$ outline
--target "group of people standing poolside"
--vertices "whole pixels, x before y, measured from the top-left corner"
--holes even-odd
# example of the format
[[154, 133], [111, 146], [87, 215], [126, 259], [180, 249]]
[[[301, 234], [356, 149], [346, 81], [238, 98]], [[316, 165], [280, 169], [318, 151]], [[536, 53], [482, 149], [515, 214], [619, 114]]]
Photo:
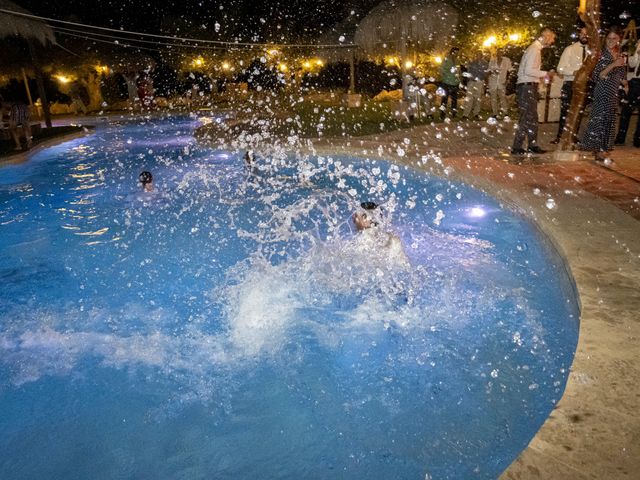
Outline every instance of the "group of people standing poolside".
[[[591, 110], [586, 129], [578, 140], [579, 149], [594, 152], [596, 161], [608, 161], [608, 155], [614, 144], [615, 125], [619, 91], [627, 78], [627, 57], [621, 52], [622, 32], [615, 26], [606, 35], [601, 54], [591, 76]], [[554, 44], [556, 35], [550, 28], [544, 28], [537, 39], [529, 46], [523, 55], [518, 72], [516, 93], [520, 117], [511, 152], [515, 154], [522, 154], [526, 152], [545, 153], [537, 144], [538, 122], [538, 88], [541, 81], [550, 82], [557, 73], [553, 70], [546, 71], [541, 69], [541, 50]], [[565, 49], [558, 66], [558, 73], [563, 75], [562, 103], [559, 127], [556, 139], [551, 143], [558, 143], [565, 127], [566, 117], [572, 96], [574, 76], [589, 53], [587, 47], [587, 30], [582, 28], [576, 42]], [[629, 98], [626, 115], [621, 120], [618, 138], [618, 143], [624, 143], [630, 115], [630, 105], [637, 105], [638, 99]], [[631, 81], [637, 82], [639, 47], [628, 63], [635, 71], [630, 73]], [[634, 138], [634, 146], [640, 146], [639, 129]], [[523, 148], [526, 139], [527, 150]]]
[[466, 78], [466, 95], [464, 103], [463, 119], [478, 119], [480, 112], [482, 99], [487, 88], [491, 101], [492, 116], [499, 118], [506, 115], [508, 111], [508, 104], [506, 95], [508, 76], [513, 69], [511, 60], [498, 49], [493, 50], [488, 61], [482, 51], [478, 51], [472, 60], [464, 66], [466, 71], [462, 73], [457, 57], [459, 51], [458, 47], [453, 47], [443, 61], [440, 70], [442, 97], [440, 107], [440, 115], [443, 120], [447, 115], [447, 107], [450, 102], [451, 117], [456, 117], [458, 110], [458, 97], [460, 90], [461, 79]]
[[[583, 135], [572, 139], [583, 150], [593, 152], [597, 161], [606, 161], [613, 144], [625, 144], [631, 115], [635, 109], [640, 107], [640, 41], [633, 55], [628, 58], [622, 51], [622, 30], [613, 26], [606, 34], [602, 50], [590, 79], [590, 94], [591, 110]], [[511, 150], [514, 155], [546, 152], [538, 144], [538, 94], [541, 82], [550, 83], [558, 74], [562, 79], [560, 116], [557, 136], [551, 143], [557, 144], [566, 126], [566, 120], [573, 93], [573, 83], [576, 74], [589, 54], [587, 28], [579, 29], [576, 41], [564, 49], [556, 70], [543, 70], [541, 51], [555, 43], [556, 35], [550, 28], [543, 28], [536, 39], [524, 52], [518, 66], [516, 85], [516, 100], [519, 112], [519, 119]], [[441, 118], [447, 115], [449, 104], [451, 115], [455, 117], [458, 110], [458, 97], [462, 76], [466, 76], [466, 94], [463, 115], [463, 119], [479, 118], [481, 102], [486, 88], [491, 100], [492, 116], [498, 118], [507, 114], [508, 108], [506, 93], [508, 78], [513, 68], [511, 60], [495, 48], [488, 62], [480, 50], [466, 66], [466, 72], [462, 73], [457, 61], [458, 47], [453, 47], [445, 58], [440, 68], [442, 96], [440, 107]], [[615, 127], [619, 96], [622, 107], [619, 127], [616, 136]], [[633, 136], [633, 145], [640, 148], [640, 121]]]

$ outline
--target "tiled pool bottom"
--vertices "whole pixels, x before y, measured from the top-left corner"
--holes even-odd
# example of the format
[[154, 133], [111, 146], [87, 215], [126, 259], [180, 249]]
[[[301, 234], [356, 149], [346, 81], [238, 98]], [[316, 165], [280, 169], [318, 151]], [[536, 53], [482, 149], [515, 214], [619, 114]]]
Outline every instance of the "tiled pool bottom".
[[[245, 476], [351, 478], [494, 478], [526, 444], [562, 392], [576, 336], [575, 306], [564, 302], [571, 293], [561, 265], [526, 221], [500, 208], [492, 198], [457, 183], [425, 177], [383, 162], [360, 162], [349, 158], [309, 159], [306, 169], [264, 163], [270, 170], [248, 177], [239, 156], [193, 149], [186, 124], [171, 122], [99, 131], [96, 137], [37, 155], [30, 164], [3, 171], [3, 223], [7, 218], [3, 266], [9, 286], [2, 312], [3, 384], [0, 465], [16, 477], [60, 476], [84, 478], [97, 464], [105, 479], [120, 475], [193, 478]], [[400, 200], [388, 207], [390, 227], [402, 238], [412, 270], [397, 269], [374, 251], [361, 255], [363, 246], [348, 220], [360, 197], [384, 201], [392, 193]], [[157, 196], [140, 196], [134, 181], [142, 168], [152, 168], [157, 179]], [[383, 193], [369, 192], [380, 180], [388, 187]]]

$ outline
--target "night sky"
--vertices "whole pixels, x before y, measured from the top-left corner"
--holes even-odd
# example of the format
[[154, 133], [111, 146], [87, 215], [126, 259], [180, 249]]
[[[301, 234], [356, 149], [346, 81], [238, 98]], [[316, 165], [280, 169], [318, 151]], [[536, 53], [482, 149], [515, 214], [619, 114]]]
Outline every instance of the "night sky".
[[[50, 0], [45, 3], [40, 0], [18, 0], [19, 4], [35, 14], [103, 26], [141, 31], [148, 33], [160, 33], [228, 40], [253, 41], [269, 40], [278, 41], [294, 38], [309, 38], [346, 17], [353, 11], [362, 13], [367, 11], [381, 0], [353, 0], [347, 1], [325, 0], [279, 0], [271, 1], [239, 0], [181, 0], [177, 1], [149, 0], [99, 0], [91, 3], [86, 0]], [[219, 26], [217, 33], [214, 26], [217, 22]]]
[[[381, 0], [273, 0], [269, 1], [239, 0], [91, 0], [18, 0], [17, 3], [35, 14], [96, 25], [154, 33], [163, 33], [180, 36], [225, 40], [282, 42], [309, 39], [353, 13], [362, 16]], [[605, 23], [627, 23], [617, 18], [625, 10], [637, 19], [640, 15], [640, 0], [602, 0], [602, 10]], [[476, 1], [458, 0], [459, 4], [477, 5]], [[543, 1], [531, 1], [532, 6], [543, 5]]]

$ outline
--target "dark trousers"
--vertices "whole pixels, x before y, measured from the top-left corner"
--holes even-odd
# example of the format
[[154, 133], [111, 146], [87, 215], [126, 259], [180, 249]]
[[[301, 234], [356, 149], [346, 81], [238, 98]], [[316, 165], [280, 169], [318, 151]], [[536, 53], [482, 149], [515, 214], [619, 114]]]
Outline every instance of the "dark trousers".
[[561, 93], [561, 105], [559, 123], [557, 137], [559, 139], [563, 133], [565, 125], [568, 112], [572, 99], [573, 81], [565, 81], [562, 86]]
[[444, 90], [445, 94], [442, 98], [440, 107], [441, 113], [441, 117], [445, 118], [447, 109], [447, 104], [449, 97], [451, 100], [451, 113], [454, 118], [457, 114], [457, 109], [458, 95], [459, 87], [456, 85], [450, 85], [445, 83], [441, 83], [440, 87]]
[[516, 95], [519, 112], [519, 118], [518, 125], [514, 139], [513, 146], [513, 150], [522, 149], [525, 139], [527, 139], [529, 148], [537, 145], [538, 123], [538, 114], [537, 110], [538, 100], [538, 83], [522, 83], [516, 85]]
[[[629, 81], [629, 91], [627, 97], [627, 102], [623, 104], [620, 117], [620, 122], [618, 132], [615, 141], [617, 143], [624, 144], [629, 126], [630, 118], [634, 110], [640, 107], [640, 78], [635, 78]], [[634, 146], [640, 147], [640, 118], [639, 118], [635, 131], [633, 139]]]

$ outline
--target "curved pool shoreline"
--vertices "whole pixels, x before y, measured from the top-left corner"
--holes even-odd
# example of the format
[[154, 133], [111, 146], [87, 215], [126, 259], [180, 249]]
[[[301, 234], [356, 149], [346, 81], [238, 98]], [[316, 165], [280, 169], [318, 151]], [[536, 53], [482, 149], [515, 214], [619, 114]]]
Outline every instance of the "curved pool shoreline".
[[[640, 323], [636, 317], [640, 307], [640, 223], [614, 206], [585, 192], [569, 192], [561, 182], [550, 179], [549, 184], [532, 188], [531, 179], [513, 173], [515, 166], [484, 156], [473, 157], [461, 156], [444, 158], [439, 162], [420, 162], [421, 155], [428, 155], [430, 150], [418, 146], [412, 154], [397, 153], [395, 148], [380, 149], [381, 141], [337, 142], [334, 138], [332, 143], [318, 142], [312, 151], [319, 154], [346, 154], [359, 157], [388, 159], [429, 173], [463, 181], [486, 192], [517, 209], [536, 224], [561, 254], [575, 283], [581, 308], [579, 340], [565, 392], [553, 411], [528, 446], [500, 477], [508, 480], [537, 478], [552, 479], [631, 478], [640, 467], [640, 420], [637, 414], [640, 403], [640, 367], [637, 362], [640, 352], [637, 340], [640, 336]], [[545, 198], [554, 198], [556, 203], [549, 209]]]
[[[491, 195], [523, 214], [538, 227], [561, 255], [574, 282], [581, 310], [579, 339], [571, 371], [564, 394], [554, 410], [528, 446], [502, 475], [504, 479], [542, 478], [546, 479], [633, 478], [633, 471], [640, 469], [640, 420], [637, 415], [640, 404], [640, 366], [636, 363], [640, 355], [640, 324], [637, 313], [640, 309], [640, 222], [611, 204], [585, 192], [567, 194], [567, 186], [553, 179], [539, 188], [542, 192], [535, 193], [534, 182], [517, 173], [512, 177], [514, 166], [486, 156], [460, 156], [443, 158], [442, 163], [422, 165], [417, 161], [430, 151], [425, 147], [418, 147], [414, 153], [399, 155], [388, 141], [389, 148], [379, 153], [380, 141], [358, 141], [356, 146], [345, 140], [332, 140], [331, 144], [316, 143], [313, 153], [344, 155], [391, 160], [430, 173], [462, 181]], [[556, 204], [551, 210], [544, 201], [554, 197]]]

